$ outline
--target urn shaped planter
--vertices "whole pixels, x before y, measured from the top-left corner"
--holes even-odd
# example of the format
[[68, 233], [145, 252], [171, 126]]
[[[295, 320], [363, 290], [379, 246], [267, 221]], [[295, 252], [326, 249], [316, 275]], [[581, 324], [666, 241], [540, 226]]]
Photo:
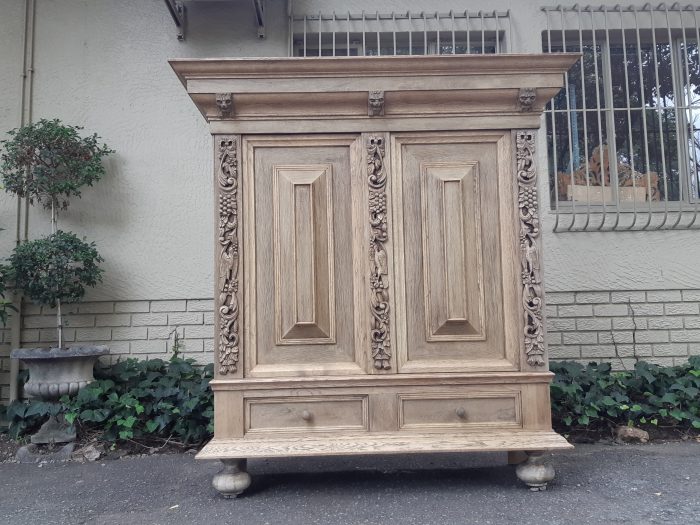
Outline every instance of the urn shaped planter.
[[[12, 351], [11, 357], [19, 359], [29, 368], [29, 381], [24, 385], [24, 390], [27, 395], [48, 402], [54, 402], [64, 395], [75, 395], [84, 387], [94, 380], [93, 368], [98, 357], [108, 354], [110, 350], [105, 346], [78, 346], [66, 348], [37, 348], [17, 349]], [[53, 414], [42, 426], [38, 432], [31, 437], [31, 442], [35, 444], [64, 443], [75, 440], [75, 429], [59, 421]]]

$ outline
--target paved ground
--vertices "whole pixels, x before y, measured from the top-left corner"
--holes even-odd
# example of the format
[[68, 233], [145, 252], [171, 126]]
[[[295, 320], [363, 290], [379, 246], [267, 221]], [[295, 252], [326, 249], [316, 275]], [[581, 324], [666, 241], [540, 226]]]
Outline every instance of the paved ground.
[[532, 493], [521, 486], [502, 454], [438, 455], [250, 461], [249, 468], [255, 480], [247, 495], [235, 500], [220, 499], [209, 483], [219, 465], [199, 462], [187, 455], [165, 455], [81, 464], [73, 463], [35, 465], [0, 463], [0, 523], [17, 525], [64, 524], [201, 524], [289, 525], [336, 524], [420, 525], [485, 524], [641, 524], [653, 523], [700, 524], [700, 442], [630, 446], [579, 445], [575, 451], [556, 454], [551, 458], [558, 473], [554, 483], [547, 492]]

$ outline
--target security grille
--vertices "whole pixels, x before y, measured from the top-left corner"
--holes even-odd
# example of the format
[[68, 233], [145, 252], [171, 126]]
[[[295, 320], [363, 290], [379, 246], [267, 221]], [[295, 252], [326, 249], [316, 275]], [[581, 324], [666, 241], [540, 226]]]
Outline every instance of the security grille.
[[544, 52], [580, 52], [584, 57], [567, 73], [564, 90], [548, 105], [546, 112], [551, 200], [556, 217], [553, 231], [599, 231], [697, 228], [700, 164], [700, 67], [698, 52], [700, 7], [675, 5], [612, 7], [545, 7], [546, 26], [542, 43]]
[[510, 27], [509, 12], [487, 12], [451, 11], [447, 13], [381, 13], [340, 14], [336, 13], [294, 14], [290, 16], [290, 37], [289, 50], [290, 56], [310, 57], [315, 56], [364, 56], [447, 54], [482, 54], [506, 52], [505, 46], [510, 42]]

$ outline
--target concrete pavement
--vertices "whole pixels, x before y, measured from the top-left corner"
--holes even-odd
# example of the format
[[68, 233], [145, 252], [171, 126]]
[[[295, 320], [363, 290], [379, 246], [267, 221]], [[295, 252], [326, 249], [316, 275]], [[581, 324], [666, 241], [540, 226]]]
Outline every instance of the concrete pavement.
[[504, 524], [700, 524], [700, 442], [643, 445], [579, 445], [576, 450], [551, 456], [558, 476], [546, 492], [532, 493], [516, 480], [512, 467], [505, 465], [505, 454], [439, 455], [289, 459], [249, 461], [249, 469], [255, 481], [247, 494], [236, 500], [222, 500], [210, 485], [211, 477], [220, 467], [215, 463], [196, 462], [191, 455], [164, 455], [85, 463], [46, 464], [42, 466], [10, 463], [0, 465], [0, 523], [18, 525], [65, 524], [244, 524], [248, 525], [377, 524], [425, 525]]

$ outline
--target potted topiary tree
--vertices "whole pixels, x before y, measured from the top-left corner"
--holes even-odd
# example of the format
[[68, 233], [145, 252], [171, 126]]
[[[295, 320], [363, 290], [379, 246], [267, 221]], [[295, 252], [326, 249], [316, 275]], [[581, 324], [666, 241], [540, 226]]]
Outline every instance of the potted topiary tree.
[[[71, 198], [81, 196], [81, 188], [99, 180], [105, 172], [102, 159], [113, 152], [106, 145], [98, 143], [99, 136], [80, 137], [80, 127], [65, 125], [58, 120], [41, 120], [9, 132], [10, 139], [2, 141], [2, 153], [0, 157], [0, 175], [7, 191], [50, 210], [51, 235], [19, 244], [10, 257], [11, 273], [16, 287], [21, 289], [25, 296], [36, 302], [56, 310], [57, 346], [52, 348], [34, 348], [14, 349], [10, 356], [20, 359], [29, 368], [29, 379], [24, 388], [25, 392], [44, 401], [53, 402], [63, 395], [73, 395], [94, 379], [93, 366], [98, 357], [109, 352], [106, 346], [64, 346], [62, 304], [78, 302], [83, 297], [87, 286], [94, 286], [101, 281], [102, 269], [98, 266], [102, 260], [94, 244], [79, 239], [75, 234], [58, 229], [58, 212], [67, 209]], [[30, 440], [35, 444], [72, 442], [75, 438], [75, 430], [53, 415]]]

